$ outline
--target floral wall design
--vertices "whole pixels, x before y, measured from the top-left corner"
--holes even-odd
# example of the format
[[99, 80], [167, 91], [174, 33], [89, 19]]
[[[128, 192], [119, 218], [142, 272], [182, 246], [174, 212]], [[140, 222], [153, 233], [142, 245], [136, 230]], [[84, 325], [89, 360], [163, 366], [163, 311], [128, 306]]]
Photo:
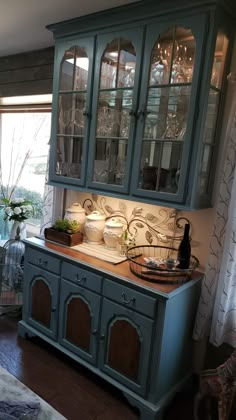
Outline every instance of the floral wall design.
[[136, 242], [137, 245], [161, 245], [170, 246], [176, 248], [179, 244], [182, 237], [186, 219], [190, 221], [191, 227], [190, 231], [192, 252], [200, 261], [200, 269], [204, 272], [205, 260], [208, 254], [208, 236], [210, 235], [209, 228], [212, 218], [212, 209], [203, 210], [196, 212], [184, 212], [169, 208], [126, 200], [75, 191], [66, 190], [66, 200], [65, 209], [71, 206], [73, 203], [78, 202], [85, 207], [87, 215], [94, 210], [98, 210], [103, 212], [108, 217], [116, 215], [126, 224], [124, 217], [129, 221], [131, 233], [137, 229]]

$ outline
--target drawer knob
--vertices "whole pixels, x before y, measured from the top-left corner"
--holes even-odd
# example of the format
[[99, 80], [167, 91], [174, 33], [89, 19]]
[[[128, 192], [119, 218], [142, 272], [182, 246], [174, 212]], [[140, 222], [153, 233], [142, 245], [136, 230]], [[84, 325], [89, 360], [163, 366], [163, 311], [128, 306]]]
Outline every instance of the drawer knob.
[[100, 340], [103, 341], [105, 340], [105, 334], [103, 334], [100, 336]]
[[123, 291], [122, 296], [122, 303], [127, 304], [125, 305], [132, 304], [134, 305], [136, 300], [135, 299], [134, 297], [129, 299], [127, 299], [125, 294]]
[[51, 311], [54, 312], [56, 312], [56, 307], [52, 307]]
[[86, 281], [86, 277], [79, 277], [81, 276], [77, 273], [75, 277], [77, 282], [81, 283], [85, 283]]
[[40, 258], [39, 257], [38, 263], [41, 267], [42, 266], [46, 267], [48, 263], [48, 261], [47, 260], [43, 260]]
[[96, 329], [94, 329], [91, 334], [93, 335], [97, 335], [98, 330]]

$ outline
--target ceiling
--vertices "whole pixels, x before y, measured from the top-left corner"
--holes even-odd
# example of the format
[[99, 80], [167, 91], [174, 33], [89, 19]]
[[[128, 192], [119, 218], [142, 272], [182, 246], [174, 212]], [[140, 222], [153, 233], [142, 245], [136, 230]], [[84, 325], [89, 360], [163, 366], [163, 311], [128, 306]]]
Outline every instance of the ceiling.
[[119, 6], [132, 3], [137, 0], [0, 0], [0, 56], [4, 56], [45, 48], [54, 45], [53, 36], [51, 32], [45, 28], [46, 25], [78, 17], [84, 15]]

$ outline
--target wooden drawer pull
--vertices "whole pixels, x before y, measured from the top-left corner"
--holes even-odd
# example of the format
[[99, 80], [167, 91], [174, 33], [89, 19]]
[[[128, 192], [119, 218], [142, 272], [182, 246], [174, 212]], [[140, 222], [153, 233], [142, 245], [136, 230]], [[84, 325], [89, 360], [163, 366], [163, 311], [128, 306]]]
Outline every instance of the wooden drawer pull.
[[124, 304], [128, 304], [126, 305], [133, 303], [131, 304], [135, 304], [135, 298], [126, 299], [126, 296], [124, 292], [122, 294], [122, 299], [123, 297], [122, 301]]

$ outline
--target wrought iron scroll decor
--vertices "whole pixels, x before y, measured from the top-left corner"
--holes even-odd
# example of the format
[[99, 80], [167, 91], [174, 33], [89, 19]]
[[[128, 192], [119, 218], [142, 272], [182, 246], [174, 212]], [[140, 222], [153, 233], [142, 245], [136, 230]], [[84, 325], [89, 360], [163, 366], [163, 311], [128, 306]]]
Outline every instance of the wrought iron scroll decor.
[[[128, 208], [124, 201], [118, 201], [118, 208], [113, 208], [107, 201], [106, 197], [93, 194], [92, 193], [91, 198], [86, 198], [82, 204], [83, 208], [85, 208], [86, 214], [89, 214], [96, 209], [105, 214], [107, 220], [113, 217], [117, 217], [124, 225], [124, 230], [135, 236], [137, 243], [141, 232], [142, 232], [145, 239], [148, 244], [165, 244], [169, 246], [176, 247], [182, 239], [185, 223], [189, 223], [191, 228], [191, 222], [185, 217], [179, 217], [179, 213], [176, 209], [161, 208], [163, 207], [157, 208], [155, 214], [148, 212], [144, 212], [143, 208], [139, 207], [134, 207], [130, 215], [130, 205], [128, 210]], [[190, 238], [191, 236], [191, 230], [190, 232]]]

